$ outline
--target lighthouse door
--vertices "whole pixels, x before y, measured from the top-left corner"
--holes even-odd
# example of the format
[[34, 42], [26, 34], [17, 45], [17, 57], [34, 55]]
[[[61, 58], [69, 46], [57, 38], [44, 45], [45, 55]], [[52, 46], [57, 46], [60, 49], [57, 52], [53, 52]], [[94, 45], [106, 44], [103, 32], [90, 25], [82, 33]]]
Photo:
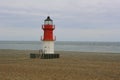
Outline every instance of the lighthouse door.
[[44, 46], [44, 51], [42, 52], [47, 53], [47, 46]]

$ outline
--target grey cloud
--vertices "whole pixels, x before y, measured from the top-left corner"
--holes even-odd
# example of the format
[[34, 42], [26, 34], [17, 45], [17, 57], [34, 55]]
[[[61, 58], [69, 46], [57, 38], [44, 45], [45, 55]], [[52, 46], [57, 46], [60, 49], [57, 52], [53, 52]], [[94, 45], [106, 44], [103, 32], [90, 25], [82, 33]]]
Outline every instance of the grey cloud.
[[[107, 28], [111, 33], [109, 34], [115, 34], [111, 37], [117, 36], [117, 32], [116, 34], [112, 33], [112, 30], [113, 29], [119, 29], [120, 23], [119, 24], [120, 19], [120, 15], [119, 17], [120, 11], [120, 1], [118, 0], [51, 0], [19, 0], [21, 1], [15, 0], [0, 0], [0, 27], [11, 27], [11, 28], [18, 27], [25, 27], [27, 28], [32, 27], [36, 28], [39, 27], [43, 24], [43, 20], [47, 17], [46, 16], [50, 15], [54, 21], [54, 22], [57, 26], [59, 29], [59, 27], [64, 29], [66, 28], [74, 30], [73, 32], [75, 32], [74, 28], [77, 28], [79, 32], [80, 30], [81, 32], [81, 34], [84, 34], [84, 31], [81, 31], [81, 29], [97, 29], [97, 30], [101, 29], [101, 31], [105, 29], [103, 28]], [[93, 30], [92, 30], [97, 37], [98, 33]], [[60, 37], [61, 35], [61, 34], [57, 32], [56, 32]], [[69, 35], [64, 35], [64, 37], [67, 37]], [[84, 39], [86, 38], [89, 36], [85, 36]], [[96, 37], [92, 36], [90, 36], [94, 38]], [[101, 35], [101, 39], [105, 40], [103, 39]], [[76, 39], [78, 38], [73, 37]], [[67, 33], [70, 34], [70, 32]], [[33, 33], [30, 34], [33, 35]], [[81, 38], [77, 39], [80, 40], [80, 39]], [[88, 32], [90, 33], [89, 30]], [[7, 28], [3, 28], [5, 29]], [[16, 30], [18, 30], [17, 28]], [[14, 35], [13, 33], [12, 35]], [[119, 38], [118, 40], [120, 40]], [[69, 37], [70, 39], [70, 36]]]

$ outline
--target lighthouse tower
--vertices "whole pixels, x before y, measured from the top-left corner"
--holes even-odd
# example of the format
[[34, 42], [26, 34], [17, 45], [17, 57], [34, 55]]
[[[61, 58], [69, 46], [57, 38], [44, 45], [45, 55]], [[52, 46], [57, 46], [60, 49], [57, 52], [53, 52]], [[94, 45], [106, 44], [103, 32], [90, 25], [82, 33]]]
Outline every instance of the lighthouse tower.
[[44, 58], [48, 59], [53, 58], [58, 58], [59, 56], [59, 54], [55, 54], [54, 51], [54, 42], [56, 38], [53, 36], [53, 30], [55, 29], [55, 25], [53, 25], [53, 21], [48, 15], [47, 19], [44, 20], [44, 25], [42, 25], [42, 28], [44, 32], [43, 37], [41, 39], [43, 43], [42, 56], [40, 57], [46, 59]]

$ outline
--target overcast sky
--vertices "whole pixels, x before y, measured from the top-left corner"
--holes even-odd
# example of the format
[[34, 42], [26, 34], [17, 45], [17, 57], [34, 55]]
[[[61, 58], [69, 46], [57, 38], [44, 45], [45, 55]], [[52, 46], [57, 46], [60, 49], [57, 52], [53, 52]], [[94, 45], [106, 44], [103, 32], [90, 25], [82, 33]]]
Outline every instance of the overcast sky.
[[43, 35], [43, 30], [42, 32], [41, 26], [48, 15], [50, 16], [56, 26], [56, 28], [54, 32], [57, 38], [57, 41], [120, 41], [120, 0], [0, 0], [0, 40], [26, 40], [32, 40], [39, 41], [41, 36]]

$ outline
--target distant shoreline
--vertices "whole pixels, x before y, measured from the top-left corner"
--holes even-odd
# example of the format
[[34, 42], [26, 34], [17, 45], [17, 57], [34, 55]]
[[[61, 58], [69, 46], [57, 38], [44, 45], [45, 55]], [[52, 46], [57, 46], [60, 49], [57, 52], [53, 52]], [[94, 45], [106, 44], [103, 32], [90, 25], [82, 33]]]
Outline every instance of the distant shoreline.
[[[58, 52], [65, 53], [70, 53], [68, 54], [73, 53], [93, 53], [102, 54], [100, 53], [105, 54], [120, 54], [118, 51], [118, 53], [112, 52], [89, 52], [85, 51], [87, 52], [81, 51], [66, 51], [58, 50], [60, 51], [55, 51], [55, 53], [60, 53]], [[1, 50], [6, 51], [29, 51], [27, 52], [31, 51], [32, 53], [32, 51], [39, 52], [39, 50], [26, 50], [28, 49], [24, 50], [14, 49], [0, 49], [1, 52]]]
[[[113, 53], [120, 53], [120, 42], [89, 42], [73, 41], [56, 41], [55, 44], [55, 50], [58, 51], [70, 51], [85, 52], [98, 52]], [[42, 42], [36, 41], [5, 41], [1, 42], [0, 40], [0, 49], [5, 49], [20, 50], [37, 50], [42, 49]]]

